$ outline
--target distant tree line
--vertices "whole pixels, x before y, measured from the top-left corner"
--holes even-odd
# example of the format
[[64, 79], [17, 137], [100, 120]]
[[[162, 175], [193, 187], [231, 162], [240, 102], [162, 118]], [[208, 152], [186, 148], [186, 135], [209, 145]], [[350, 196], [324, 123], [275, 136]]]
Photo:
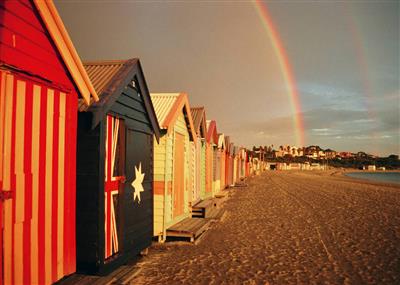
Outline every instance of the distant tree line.
[[[342, 153], [329, 149], [324, 150], [318, 146], [313, 146], [297, 148], [297, 155], [293, 154], [293, 150], [291, 150], [289, 146], [279, 146], [277, 151], [272, 144], [269, 146], [254, 146], [251, 152], [253, 157], [258, 157], [263, 160], [271, 162], [302, 163], [308, 162], [313, 163], [327, 164], [332, 167], [355, 168], [361, 169], [365, 168], [369, 165], [374, 165], [378, 168], [383, 167], [388, 170], [393, 169], [400, 169], [400, 161], [398, 155], [392, 154], [387, 157], [379, 157], [368, 154], [364, 152], [353, 153], [345, 152], [347, 153]], [[313, 157], [312, 153], [318, 153], [318, 157]]]

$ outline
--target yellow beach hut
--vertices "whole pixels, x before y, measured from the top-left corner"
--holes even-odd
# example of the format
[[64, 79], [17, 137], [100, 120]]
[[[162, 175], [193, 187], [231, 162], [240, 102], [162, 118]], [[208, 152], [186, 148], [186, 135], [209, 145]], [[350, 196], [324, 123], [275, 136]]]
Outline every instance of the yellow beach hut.
[[189, 205], [191, 197], [190, 191], [191, 187], [191, 182], [194, 178], [191, 175], [191, 150], [190, 142], [196, 142], [197, 138], [194, 129], [187, 95], [184, 93], [156, 93], [151, 95], [152, 101], [160, 127], [161, 132], [159, 144], [154, 144], [154, 236], [158, 236], [160, 241], [166, 239], [166, 230], [173, 225], [190, 216], [190, 210]]
[[225, 168], [226, 162], [226, 153], [225, 136], [223, 133], [219, 133], [221, 134], [218, 134], [218, 153], [220, 164], [219, 162], [219, 167], [220, 181], [219, 186], [220, 190], [223, 190], [226, 186]]
[[206, 171], [205, 169], [206, 165], [206, 138], [207, 132], [205, 111], [204, 107], [192, 107], [191, 112], [193, 120], [194, 128], [197, 138], [195, 142], [196, 147], [195, 150], [196, 154], [195, 155], [195, 185], [194, 190], [192, 196], [192, 205], [194, 205], [201, 200], [205, 198], [205, 193]]

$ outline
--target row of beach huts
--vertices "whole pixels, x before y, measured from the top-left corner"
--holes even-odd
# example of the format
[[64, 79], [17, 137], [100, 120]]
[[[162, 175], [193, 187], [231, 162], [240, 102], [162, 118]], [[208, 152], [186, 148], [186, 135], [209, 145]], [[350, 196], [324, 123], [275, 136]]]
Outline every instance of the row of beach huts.
[[112, 270], [151, 245], [153, 240], [164, 241], [170, 228], [191, 218], [201, 204], [220, 195], [222, 190], [233, 185], [261, 168], [245, 149], [234, 145], [230, 137], [218, 132], [216, 120], [207, 120], [205, 107], [191, 107], [186, 93], [170, 93], [150, 94], [139, 59], [82, 63], [52, 1], [21, 0], [0, 2], [0, 233], [0, 284], [51, 284], [77, 271], [102, 274]]

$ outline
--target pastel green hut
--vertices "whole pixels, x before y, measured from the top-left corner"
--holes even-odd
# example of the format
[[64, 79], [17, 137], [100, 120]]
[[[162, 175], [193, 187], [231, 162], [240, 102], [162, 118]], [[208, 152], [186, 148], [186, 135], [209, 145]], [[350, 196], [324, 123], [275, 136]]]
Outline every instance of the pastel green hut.
[[216, 124], [216, 120], [207, 120], [207, 135], [206, 139], [209, 144], [209, 149], [210, 153], [209, 158], [210, 160], [209, 165], [210, 169], [206, 170], [210, 172], [210, 177], [211, 195], [212, 197], [220, 191], [220, 173], [219, 169], [220, 165], [220, 159], [218, 156], [218, 136]]
[[154, 236], [158, 236], [160, 241], [166, 239], [166, 230], [173, 225], [190, 216], [191, 182], [194, 178], [191, 175], [191, 143], [197, 140], [194, 128], [187, 95], [184, 93], [159, 93], [150, 95], [161, 131], [159, 143], [154, 145]]
[[196, 133], [197, 137], [196, 142], [196, 173], [195, 177], [196, 181], [196, 186], [195, 191], [192, 197], [192, 205], [201, 200], [205, 199], [206, 195], [206, 139], [207, 133], [205, 107], [195, 107], [191, 108], [191, 112], [193, 120], [194, 125], [194, 129]]

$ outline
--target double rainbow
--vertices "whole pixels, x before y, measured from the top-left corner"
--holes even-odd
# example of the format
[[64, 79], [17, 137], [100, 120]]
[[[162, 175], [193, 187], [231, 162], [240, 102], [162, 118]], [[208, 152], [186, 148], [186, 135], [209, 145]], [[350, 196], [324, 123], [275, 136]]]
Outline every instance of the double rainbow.
[[294, 117], [293, 122], [293, 127], [295, 134], [296, 144], [299, 146], [304, 146], [305, 141], [304, 136], [304, 125], [301, 110], [301, 105], [296, 83], [288, 56], [281, 40], [278, 32], [273, 22], [266, 5], [259, 0], [255, 0], [253, 3], [256, 9], [258, 15], [266, 31], [273, 46], [273, 48], [279, 62], [280, 67], [286, 86], [288, 93], [289, 100]]

